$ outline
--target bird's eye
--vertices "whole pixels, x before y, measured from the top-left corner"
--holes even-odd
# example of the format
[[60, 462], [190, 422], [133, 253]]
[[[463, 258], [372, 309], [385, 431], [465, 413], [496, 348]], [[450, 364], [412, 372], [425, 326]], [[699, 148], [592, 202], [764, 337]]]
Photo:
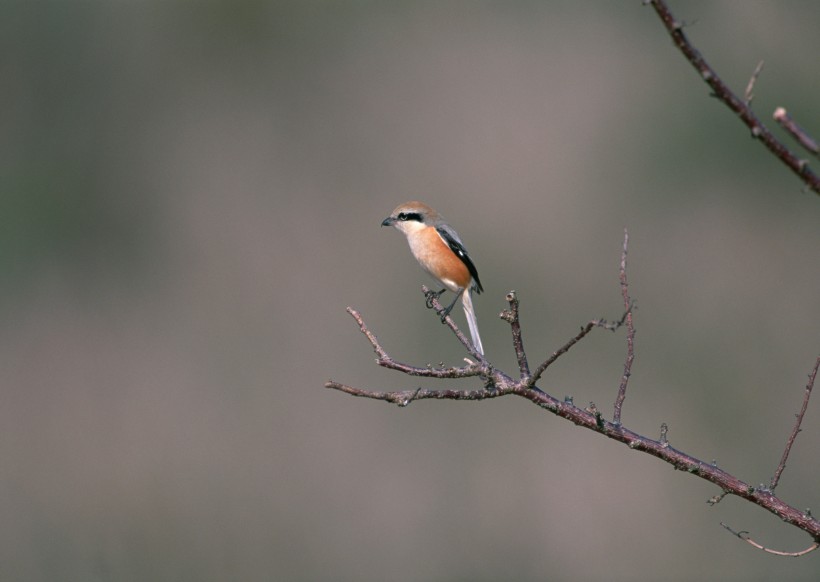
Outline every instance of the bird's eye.
[[397, 220], [402, 221], [412, 221], [423, 222], [423, 218], [421, 214], [417, 212], [400, 212], [397, 216]]

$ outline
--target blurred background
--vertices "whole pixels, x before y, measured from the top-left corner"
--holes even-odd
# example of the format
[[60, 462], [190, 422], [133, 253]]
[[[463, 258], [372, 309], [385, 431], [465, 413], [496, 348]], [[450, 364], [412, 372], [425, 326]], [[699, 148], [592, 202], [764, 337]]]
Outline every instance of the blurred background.
[[[512, 398], [476, 403], [419, 401], [404, 409], [323, 389], [329, 378], [367, 389], [477, 388], [477, 381], [430, 383], [381, 369], [345, 307], [356, 307], [393, 357], [408, 363], [458, 365], [465, 353], [425, 305], [419, 286], [429, 283], [398, 232], [378, 226], [398, 203], [419, 198], [439, 210], [460, 231], [487, 291], [475, 300], [487, 355], [499, 368], [516, 371], [507, 324], [497, 318], [510, 288], [519, 292], [526, 346], [532, 363], [551, 353], [591, 318], [621, 316], [618, 268], [624, 226], [630, 231], [629, 278], [636, 309], [636, 359], [622, 419], [629, 428], [655, 438], [666, 421], [671, 444], [756, 485], [772, 477], [820, 346], [820, 199], [756, 142], [677, 52], [652, 9], [634, 2], [4, 2], [0, 7], [0, 286], [2, 314], [0, 325], [0, 577], [4, 580], [817, 580], [820, 553], [796, 561], [764, 555], [723, 531], [720, 520], [779, 550], [803, 550], [811, 539], [748, 503], [729, 498], [713, 508], [705, 504], [718, 488]], [[820, 4], [809, 1], [673, 2], [691, 40], [740, 95], [760, 59], [766, 63], [755, 89], [754, 108], [767, 125], [779, 105], [820, 138]], [[540, 387], [611, 414], [625, 354], [625, 334], [598, 331], [552, 367]], [[813, 401], [777, 493], [798, 508], [818, 507], [820, 403]]]

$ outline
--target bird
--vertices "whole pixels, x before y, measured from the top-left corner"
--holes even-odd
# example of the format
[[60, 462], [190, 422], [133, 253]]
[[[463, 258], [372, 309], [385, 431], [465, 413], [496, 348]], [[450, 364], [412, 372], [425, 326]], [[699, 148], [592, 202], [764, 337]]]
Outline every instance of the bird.
[[455, 298], [440, 314], [443, 323], [460, 297], [461, 299], [475, 350], [483, 357], [484, 353], [479, 333], [477, 320], [472, 301], [472, 292], [481, 293], [483, 289], [475, 265], [456, 231], [431, 207], [419, 201], [411, 201], [398, 205], [388, 217], [382, 221], [381, 226], [392, 226], [403, 233], [406, 237], [413, 255], [423, 269], [445, 288], [438, 292], [431, 292], [431, 296], [438, 297], [448, 289], [455, 294]]

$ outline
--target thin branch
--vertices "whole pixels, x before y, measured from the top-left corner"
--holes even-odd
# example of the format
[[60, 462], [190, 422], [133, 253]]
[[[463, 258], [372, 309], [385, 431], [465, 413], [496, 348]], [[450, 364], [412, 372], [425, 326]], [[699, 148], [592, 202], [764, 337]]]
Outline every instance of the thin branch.
[[[358, 311], [348, 307], [347, 311], [358, 324], [361, 332], [365, 335], [378, 356], [377, 364], [383, 367], [399, 371], [409, 375], [442, 379], [454, 379], [480, 376], [486, 368], [470, 361], [466, 366], [446, 368], [442, 367], [436, 368], [430, 365], [423, 367], [412, 366], [398, 362], [388, 355], [386, 351], [379, 343], [375, 335], [369, 330]], [[458, 336], [460, 331], [452, 324]]]
[[671, 37], [674, 43], [714, 92], [712, 94], [738, 115], [743, 122], [750, 128], [753, 137], [759, 139], [765, 147], [795, 173], [811, 190], [820, 195], [820, 177], [808, 168], [807, 162], [794, 154], [767, 129], [752, 111], [750, 107], [734, 94], [705, 60], [701, 54], [689, 41], [683, 31], [684, 25], [676, 19], [663, 0], [646, 0], [652, 5]]
[[570, 348], [576, 344], [588, 334], [597, 324], [595, 320], [589, 322], [581, 328], [580, 332], [574, 337], [569, 340], [542, 363], [536, 369], [532, 376], [527, 379], [526, 384], [530, 387], [534, 386], [548, 367], [554, 363], [559, 357], [568, 352]]
[[801, 425], [810, 400], [811, 394], [820, 366], [820, 356], [818, 356], [812, 371], [809, 375], [809, 380], [806, 386], [802, 406], [799, 412], [796, 416], [796, 422], [788, 439], [782, 456], [779, 464], [771, 480], [770, 488], [773, 492], [778, 484], [792, 447], [797, 436], [801, 429]]
[[[471, 340], [468, 340], [466, 336], [460, 330], [455, 323], [450, 315], [447, 315], [443, 323], [447, 325], [456, 336], [459, 341], [466, 350], [475, 358], [480, 361], [484, 361], [484, 356], [477, 351]], [[444, 308], [438, 300], [438, 295], [430, 290], [427, 286], [423, 285], [422, 290], [426, 298], [426, 305], [438, 314], [443, 312]]]
[[419, 388], [414, 390], [382, 392], [365, 390], [353, 387], [330, 380], [324, 384], [326, 388], [337, 390], [354, 396], [387, 401], [405, 407], [415, 400], [434, 399], [463, 400], [480, 400], [494, 398], [507, 394], [508, 392], [484, 390], [431, 390]]
[[788, 552], [771, 549], [762, 545], [750, 538], [747, 531], [736, 531], [726, 524], [721, 521], [720, 525], [739, 538], [756, 548], [768, 553], [779, 556], [790, 557], [801, 557], [814, 551], [820, 547], [820, 542], [815, 542], [807, 548], [801, 551], [795, 552]]
[[627, 329], [627, 355], [624, 365], [624, 369], [614, 407], [613, 423], [617, 424], [621, 424], [621, 415], [622, 407], [626, 394], [627, 387], [631, 373], [631, 369], [634, 358], [634, 342], [635, 330], [633, 325], [632, 308], [632, 301], [629, 295], [626, 271], [628, 244], [628, 231], [624, 228], [624, 237], [619, 274], [620, 283], [624, 305]]
[[359, 312], [348, 306], [346, 310], [354, 319], [358, 323], [360, 330], [367, 338], [376, 353], [379, 357], [377, 361], [381, 366], [381, 362], [389, 359], [389, 358], [384, 350], [380, 345], [375, 335], [370, 332], [363, 320]]
[[803, 147], [816, 156], [820, 156], [820, 146], [815, 139], [810, 136], [806, 131], [795, 122], [785, 108], [779, 106], [773, 114], [773, 118]]
[[515, 351], [521, 378], [526, 378], [530, 376], [530, 371], [526, 353], [524, 349], [519, 317], [519, 301], [515, 291], [512, 290], [507, 294], [506, 299], [510, 306], [509, 310], [502, 311], [499, 317], [510, 323], [514, 350]]

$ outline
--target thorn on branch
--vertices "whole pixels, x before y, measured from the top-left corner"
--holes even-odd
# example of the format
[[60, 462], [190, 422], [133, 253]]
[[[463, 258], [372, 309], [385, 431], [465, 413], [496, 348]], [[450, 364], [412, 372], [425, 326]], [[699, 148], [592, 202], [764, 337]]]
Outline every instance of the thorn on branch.
[[400, 407], [404, 407], [408, 406], [411, 402], [417, 398], [422, 389], [420, 386], [418, 389], [406, 398], [401, 398], [397, 399], [396, 404]]
[[725, 490], [722, 491], [722, 492], [708, 499], [707, 502], [710, 506], [713, 506], [720, 502], [723, 498], [727, 496], [729, 492]]
[[661, 424], [660, 431], [660, 437], [659, 441], [661, 444], [661, 446], [665, 448], [669, 446], [668, 437], [668, 426], [665, 422]]

